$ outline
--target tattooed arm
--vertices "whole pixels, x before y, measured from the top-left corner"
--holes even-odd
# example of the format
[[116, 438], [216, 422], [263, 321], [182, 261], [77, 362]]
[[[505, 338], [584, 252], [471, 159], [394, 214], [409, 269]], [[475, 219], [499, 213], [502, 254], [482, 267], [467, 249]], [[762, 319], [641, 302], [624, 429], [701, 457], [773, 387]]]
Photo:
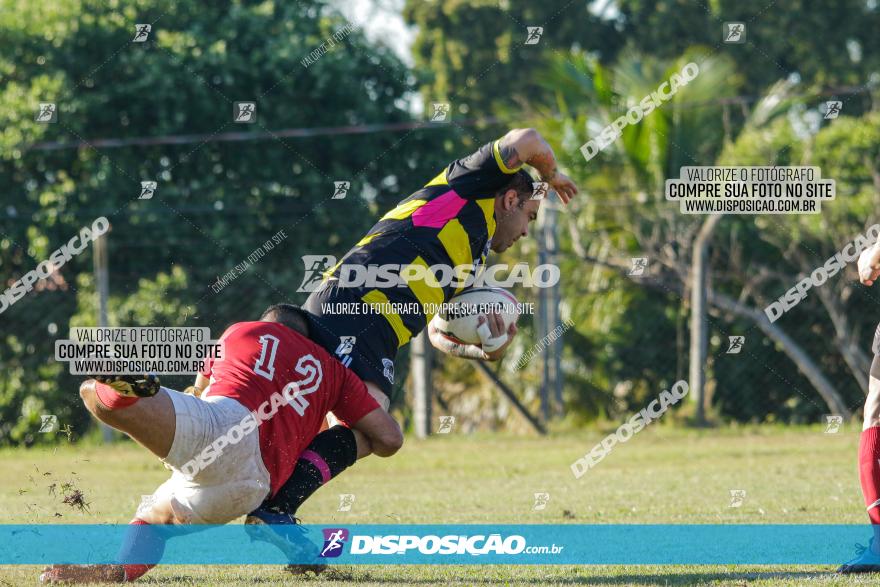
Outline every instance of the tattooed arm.
[[507, 168], [513, 169], [524, 163], [533, 167], [539, 172], [541, 179], [549, 184], [557, 193], [563, 203], [567, 203], [578, 191], [576, 185], [564, 174], [558, 171], [555, 157], [551, 147], [541, 135], [533, 128], [526, 129], [513, 129], [500, 139], [498, 145], [499, 153]]

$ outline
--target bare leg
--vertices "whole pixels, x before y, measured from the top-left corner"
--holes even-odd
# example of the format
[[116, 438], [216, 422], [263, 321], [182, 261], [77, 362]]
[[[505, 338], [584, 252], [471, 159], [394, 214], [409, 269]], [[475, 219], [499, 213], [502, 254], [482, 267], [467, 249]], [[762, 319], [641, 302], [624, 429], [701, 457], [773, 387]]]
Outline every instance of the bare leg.
[[96, 418], [110, 426], [125, 433], [148, 450], [160, 458], [166, 458], [172, 445], [176, 428], [176, 418], [173, 404], [168, 391], [162, 389], [154, 397], [142, 398], [132, 405], [127, 407], [113, 410], [108, 409], [98, 398], [95, 391], [95, 380], [87, 380], [80, 387], [80, 394], [86, 407]]

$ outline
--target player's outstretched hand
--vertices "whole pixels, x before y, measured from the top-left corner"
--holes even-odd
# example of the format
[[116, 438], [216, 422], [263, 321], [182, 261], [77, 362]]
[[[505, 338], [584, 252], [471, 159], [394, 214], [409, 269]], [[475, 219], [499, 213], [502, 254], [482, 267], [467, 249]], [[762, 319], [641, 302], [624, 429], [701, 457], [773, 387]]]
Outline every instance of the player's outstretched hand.
[[515, 323], [512, 323], [505, 333], [504, 322], [499, 313], [492, 312], [478, 318], [479, 325], [478, 329], [482, 342], [481, 346], [486, 360], [491, 361], [501, 360], [516, 334], [517, 330]]
[[862, 252], [857, 262], [859, 277], [862, 284], [869, 286], [873, 285], [874, 281], [880, 276], [880, 245], [876, 244]]
[[561, 201], [566, 205], [578, 192], [576, 184], [566, 175], [558, 171], [548, 183], [556, 192]]

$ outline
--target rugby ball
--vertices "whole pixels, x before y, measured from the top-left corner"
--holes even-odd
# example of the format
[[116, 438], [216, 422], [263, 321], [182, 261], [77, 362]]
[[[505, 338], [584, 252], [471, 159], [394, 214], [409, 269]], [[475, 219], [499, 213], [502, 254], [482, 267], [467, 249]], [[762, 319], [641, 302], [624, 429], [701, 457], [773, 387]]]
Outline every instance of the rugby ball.
[[500, 314], [506, 329], [516, 322], [519, 316], [519, 306], [516, 298], [505, 289], [493, 287], [477, 287], [470, 288], [455, 296], [441, 306], [440, 310], [432, 321], [433, 326], [444, 336], [458, 343], [471, 344], [480, 344], [481, 340], [477, 332], [480, 316], [494, 311]]

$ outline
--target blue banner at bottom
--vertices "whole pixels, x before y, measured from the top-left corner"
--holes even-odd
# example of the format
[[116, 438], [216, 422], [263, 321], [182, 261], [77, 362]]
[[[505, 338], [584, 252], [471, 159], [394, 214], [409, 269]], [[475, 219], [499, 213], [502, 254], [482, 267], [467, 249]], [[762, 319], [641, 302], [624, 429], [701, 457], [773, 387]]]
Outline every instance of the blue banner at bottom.
[[862, 525], [353, 525], [243, 526], [0, 525], [0, 564], [82, 564], [112, 562], [178, 564], [477, 564], [654, 565], [677, 564], [704, 565], [731, 564], [755, 565], [836, 564], [853, 557], [854, 543], [866, 544], [873, 534], [873, 527]]

